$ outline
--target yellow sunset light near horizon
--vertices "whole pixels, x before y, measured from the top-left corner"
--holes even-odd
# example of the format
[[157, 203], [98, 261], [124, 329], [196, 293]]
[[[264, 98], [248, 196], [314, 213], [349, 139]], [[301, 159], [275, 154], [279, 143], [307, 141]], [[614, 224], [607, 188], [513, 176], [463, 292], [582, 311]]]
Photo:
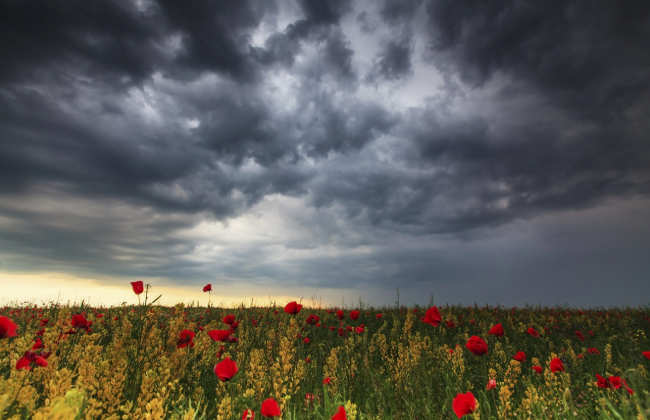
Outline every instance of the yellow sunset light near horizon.
[[[53, 301], [63, 304], [84, 302], [92, 306], [116, 306], [124, 303], [131, 304], [138, 304], [138, 296], [134, 294], [130, 282], [122, 279], [111, 285], [93, 279], [57, 273], [17, 274], [13, 273], [0, 273], [0, 282], [1, 286], [0, 304], [4, 306], [17, 303], [43, 304]], [[202, 287], [191, 286], [159, 286], [150, 280], [143, 280], [145, 284], [150, 283], [154, 283], [149, 297], [149, 302], [162, 295], [156, 303], [161, 305], [172, 306], [178, 303], [192, 304], [196, 306], [207, 306], [209, 298], [212, 306], [237, 307], [242, 305], [249, 306], [268, 306], [274, 303], [281, 307], [291, 300], [300, 301], [301, 297], [282, 294], [274, 294], [263, 296], [247, 296], [244, 291], [235, 289], [232, 294], [222, 295], [214, 284], [211, 294], [202, 292]], [[311, 299], [302, 299], [303, 306], [318, 306], [321, 302], [316, 302]], [[144, 293], [140, 297], [144, 303]], [[233, 291], [230, 287], [229, 292]]]

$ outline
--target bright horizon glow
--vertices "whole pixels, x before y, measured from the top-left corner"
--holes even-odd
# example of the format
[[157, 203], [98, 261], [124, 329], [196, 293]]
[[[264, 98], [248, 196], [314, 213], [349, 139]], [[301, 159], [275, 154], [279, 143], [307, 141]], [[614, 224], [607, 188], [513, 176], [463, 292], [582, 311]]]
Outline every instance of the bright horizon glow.
[[[104, 284], [96, 280], [57, 273], [17, 274], [0, 273], [0, 281], [3, 292], [0, 304], [4, 306], [14, 303], [36, 303], [57, 301], [63, 304], [71, 302], [78, 304], [82, 301], [91, 306], [118, 306], [124, 303], [128, 305], [138, 304], [138, 296], [134, 294], [129, 281], [124, 284], [114, 285]], [[152, 284], [149, 301], [153, 300], [159, 295], [163, 296], [155, 303], [165, 306], [172, 306], [178, 303], [192, 304], [207, 307], [209, 294], [202, 292], [201, 288], [180, 286], [176, 287], [160, 286], [155, 285], [155, 281], [149, 279], [142, 282]], [[247, 307], [252, 306], [268, 306], [274, 302], [280, 307], [291, 301], [300, 301], [301, 297], [284, 294], [273, 294], [265, 296], [253, 296], [247, 295], [238, 290], [231, 294], [225, 295], [215, 292], [215, 284], [209, 300], [213, 306], [230, 307], [239, 307], [242, 303]], [[317, 307], [319, 302], [303, 298], [302, 302], [304, 307]], [[144, 292], [139, 298], [144, 304]], [[327, 303], [323, 301], [321, 307], [327, 307]], [[122, 284], [124, 279], [119, 279]]]

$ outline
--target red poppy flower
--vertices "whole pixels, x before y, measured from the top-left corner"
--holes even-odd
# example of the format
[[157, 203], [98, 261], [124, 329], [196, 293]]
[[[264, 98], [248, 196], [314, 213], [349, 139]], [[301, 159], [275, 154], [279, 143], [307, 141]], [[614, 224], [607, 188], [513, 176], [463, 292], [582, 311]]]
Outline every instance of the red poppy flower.
[[231, 336], [230, 336], [227, 338], [228, 342], [233, 343], [237, 343], [239, 341], [237, 337]]
[[634, 392], [627, 384], [625, 380], [623, 378], [622, 382], [629, 394], [632, 395]]
[[86, 330], [88, 330], [92, 324], [92, 322], [87, 320], [84, 316], [80, 314], [75, 314], [77, 315], [73, 315], [70, 325], [75, 328], [80, 328]]
[[479, 356], [483, 355], [488, 354], [488, 347], [485, 341], [479, 337], [475, 336], [471, 336], [466, 344], [466, 348], [472, 353]]
[[339, 406], [338, 410], [337, 411], [331, 418], [331, 420], [347, 420], [345, 409], [343, 406]]
[[16, 368], [18, 370], [20, 370], [24, 368], [28, 368], [31, 362], [29, 362], [29, 360], [24, 357], [22, 357], [17, 361]]
[[495, 379], [490, 379], [487, 384], [486, 389], [487, 390], [495, 389], [497, 384]]
[[301, 311], [302, 305], [297, 303], [296, 301], [291, 301], [293, 302], [290, 302], [285, 306], [284, 311], [285, 312], [292, 315], [296, 315], [297, 314]]
[[429, 309], [428, 309], [422, 321], [431, 325], [435, 327], [439, 325], [442, 320], [441, 316], [436, 306], [433, 307]]
[[539, 333], [532, 327], [531, 327], [527, 330], [528, 334], [529, 334], [534, 337], [540, 337]]
[[551, 372], [555, 372], [560, 371], [564, 372], [564, 366], [562, 362], [559, 358], [555, 358], [551, 360], [550, 365]]
[[41, 319], [40, 322], [40, 326], [43, 327], [47, 325], [49, 321], [49, 319]]
[[268, 398], [262, 403], [261, 408], [261, 412], [262, 416], [267, 417], [272, 417], [281, 415], [280, 407], [274, 399]]
[[9, 318], [0, 315], [0, 338], [7, 338], [17, 336], [15, 332], [18, 326], [12, 322]]
[[316, 315], [310, 314], [306, 320], [306, 323], [312, 325], [319, 323], [320, 317]]
[[242, 416], [242, 420], [253, 420], [255, 415], [255, 414], [252, 410], [248, 409], [245, 409]]
[[608, 388], [611, 386], [608, 380], [608, 379], [605, 378], [598, 374], [596, 374], [597, 380], [596, 385], [601, 388]]
[[454, 399], [452, 405], [452, 409], [459, 419], [463, 416], [472, 413], [476, 410], [477, 402], [474, 396], [470, 391], [465, 394], [458, 394]]
[[47, 361], [42, 357], [31, 351], [26, 351], [23, 356], [18, 360], [16, 365], [16, 369], [19, 370], [26, 368], [30, 369], [29, 364], [34, 363], [38, 366], [43, 367], [47, 367]]
[[222, 361], [215, 366], [214, 371], [219, 379], [224, 382], [230, 380], [238, 371], [237, 364], [228, 357]]
[[524, 352], [522, 351], [518, 351], [514, 357], [513, 355], [513, 359], [518, 361], [522, 363], [525, 362], [525, 357], [526, 357]]
[[309, 344], [311, 340], [307, 337], [305, 337], [303, 341], [304, 344]]
[[384, 314], [376, 314], [376, 319], [380, 319], [383, 315]]
[[489, 330], [488, 335], [495, 335], [499, 337], [503, 337], [504, 333], [504, 330], [501, 323], [495, 325]]
[[195, 332], [188, 330], [183, 330], [180, 334], [179, 340], [178, 340], [177, 344], [177, 348], [184, 348], [190, 345], [191, 349], [196, 344], [192, 341], [195, 336]]
[[328, 377], [323, 380], [323, 384], [328, 385], [331, 383], [331, 379], [332, 378]]
[[452, 321], [446, 321], [446, 326], [449, 328], [455, 328], [456, 326], [454, 322]]
[[20, 370], [24, 368], [28, 368], [29, 369], [30, 364], [36, 361], [36, 357], [37, 357], [36, 353], [29, 351], [24, 352], [24, 356], [20, 358], [17, 362], [16, 367], [17, 370]]
[[131, 282], [132, 287], [135, 294], [138, 295], [144, 292], [144, 286], [143, 281], [134, 281], [136, 282]]
[[355, 328], [355, 332], [359, 334], [364, 332], [365, 331], [365, 327], [363, 326], [359, 326]]
[[575, 331], [575, 334], [578, 339], [582, 341], [585, 341], [586, 339], [583, 334], [579, 331]]
[[[643, 350], [642, 355], [645, 357], [650, 360], [650, 351], [644, 351]], [[1, 332], [1, 328], [0, 331]], [[0, 334], [1, 337], [1, 333]]]
[[344, 311], [342, 310], [338, 310], [337, 312], [337, 316], [340, 322], [341, 321], [342, 321], [345, 316]]
[[227, 315], [222, 319], [225, 324], [231, 325], [235, 322], [235, 318], [234, 315]]
[[533, 369], [536, 373], [541, 374], [543, 370], [544, 369], [540, 366], [533, 366]]
[[615, 389], [619, 389], [621, 386], [621, 378], [616, 376], [610, 376], [607, 381], [608, 381], [611, 387]]
[[596, 348], [592, 347], [591, 346], [588, 350], [589, 355], [590, 354], [594, 354], [599, 355], [600, 353]]
[[41, 339], [37, 339], [32, 347], [32, 350], [36, 350], [41, 349], [45, 347]]
[[211, 284], [207, 284], [207, 285], [203, 287], [203, 292], [207, 292], [212, 291], [212, 287]]
[[351, 320], [358, 320], [360, 313], [360, 312], [355, 310], [350, 312], [350, 316]]
[[208, 332], [209, 337], [210, 336], [213, 341], [226, 342], [228, 338], [233, 332], [230, 330], [213, 330]]

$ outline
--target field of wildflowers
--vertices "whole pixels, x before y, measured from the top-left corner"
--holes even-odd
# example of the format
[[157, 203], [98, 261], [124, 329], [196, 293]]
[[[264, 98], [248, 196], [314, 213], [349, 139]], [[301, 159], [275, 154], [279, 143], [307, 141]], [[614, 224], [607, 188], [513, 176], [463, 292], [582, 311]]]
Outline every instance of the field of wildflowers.
[[[643, 308], [577, 310], [564, 307], [535, 307], [523, 308], [446, 306], [375, 308], [360, 305], [354, 309], [306, 307], [295, 301], [282, 306], [229, 308], [185, 306], [163, 307], [145, 298], [136, 306], [90, 307], [80, 304], [15, 305], [0, 309], [0, 417], [4, 419], [257, 419], [481, 419], [648, 419], [650, 415], [650, 339], [650, 310]], [[150, 292], [140, 281], [131, 283], [138, 298]]]

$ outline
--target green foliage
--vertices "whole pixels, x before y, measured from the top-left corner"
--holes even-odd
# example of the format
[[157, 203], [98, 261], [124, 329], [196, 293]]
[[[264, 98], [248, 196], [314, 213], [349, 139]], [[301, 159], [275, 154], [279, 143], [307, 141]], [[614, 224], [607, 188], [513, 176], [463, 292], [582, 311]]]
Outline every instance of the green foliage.
[[[641, 352], [650, 349], [650, 313], [647, 308], [625, 308], [580, 310], [564, 307], [509, 308], [448, 306], [439, 308], [443, 320], [437, 328], [420, 320], [426, 308], [361, 308], [360, 319], [352, 321], [347, 310], [341, 322], [333, 309], [303, 308], [298, 315], [285, 314], [282, 307], [162, 307], [153, 302], [136, 306], [96, 307], [52, 304], [40, 307], [17, 306], [0, 309], [0, 316], [6, 316], [19, 326], [18, 337], [0, 340], [0, 391], [8, 395], [31, 385], [36, 391], [35, 400], [23, 403], [18, 396], [5, 400], [4, 418], [28, 418], [45, 407], [46, 384], [53, 376], [38, 371], [68, 369], [77, 372], [84, 364], [85, 349], [94, 344], [101, 348], [101, 360], [115, 360], [121, 353], [127, 362], [117, 415], [138, 418], [133, 412], [141, 404], [145, 387], [151, 387], [147, 398], [165, 394], [165, 418], [216, 419], [224, 396], [231, 396], [231, 418], [241, 418], [241, 413], [249, 407], [260, 417], [260, 403], [269, 397], [284, 402], [283, 419], [329, 419], [340, 405], [357, 404], [357, 419], [410, 419], [455, 418], [451, 404], [457, 394], [472, 391], [479, 404], [474, 418], [492, 419], [507, 418], [617, 419], [650, 418], [650, 362]], [[43, 319], [49, 319], [42, 337], [47, 349], [54, 351], [47, 367], [34, 367], [19, 385], [16, 381], [15, 359], [30, 348]], [[229, 328], [221, 319], [230, 313], [240, 322], [233, 334], [239, 342], [213, 342], [206, 332]], [[228, 355], [240, 368], [234, 379], [222, 385], [214, 372], [214, 365]], [[596, 375], [623, 377], [634, 393], [630, 395], [625, 388], [607, 389], [595, 387]], [[489, 354], [476, 357], [464, 347], [467, 339], [476, 334], [488, 343]], [[92, 324], [91, 330], [66, 335], [73, 314], [84, 314]], [[546, 372], [553, 355], [563, 360], [565, 372], [537, 374], [532, 368], [534, 357]], [[91, 409], [94, 390], [80, 384], [76, 372], [72, 385], [85, 395], [83, 410]], [[196, 333], [193, 346], [177, 348], [179, 333], [186, 329]], [[249, 374], [255, 351], [262, 351], [258, 377]], [[486, 335], [495, 323], [502, 323], [505, 336]], [[511, 365], [512, 356], [519, 351], [526, 353], [526, 362]], [[100, 385], [109, 380], [108, 373], [98, 369], [95, 378]], [[496, 377], [497, 389], [485, 390], [492, 371]], [[305, 323], [310, 313], [321, 318], [317, 326]], [[526, 332], [531, 326], [542, 335], [536, 338]], [[146, 375], [160, 378], [148, 386]], [[279, 379], [287, 390], [273, 388]], [[290, 347], [283, 350], [283, 338], [289, 339]], [[328, 371], [333, 384], [323, 384]], [[259, 380], [263, 393], [257, 393], [255, 382]], [[455, 327], [448, 327], [446, 321], [454, 321]]]

